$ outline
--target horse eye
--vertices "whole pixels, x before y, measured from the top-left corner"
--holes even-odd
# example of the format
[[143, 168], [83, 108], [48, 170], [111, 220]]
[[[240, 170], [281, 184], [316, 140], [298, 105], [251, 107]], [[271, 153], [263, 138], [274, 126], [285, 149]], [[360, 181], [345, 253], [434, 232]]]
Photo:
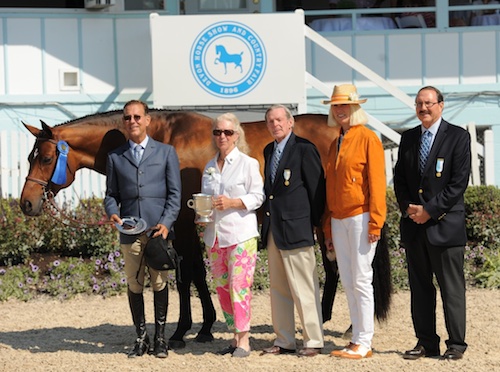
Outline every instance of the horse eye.
[[52, 160], [52, 158], [50, 157], [43, 157], [42, 159], [42, 163], [45, 164], [50, 164]]

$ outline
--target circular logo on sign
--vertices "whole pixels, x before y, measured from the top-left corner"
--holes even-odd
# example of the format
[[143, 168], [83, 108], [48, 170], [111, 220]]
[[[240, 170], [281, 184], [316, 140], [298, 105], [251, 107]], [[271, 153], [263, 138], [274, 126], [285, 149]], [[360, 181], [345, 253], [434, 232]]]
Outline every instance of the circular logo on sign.
[[191, 70], [198, 84], [209, 93], [218, 97], [229, 98], [239, 97], [248, 93], [258, 85], [264, 75], [266, 64], [266, 55], [264, 45], [256, 33], [247, 26], [237, 22], [227, 21], [213, 24], [200, 33], [193, 44], [190, 55]]

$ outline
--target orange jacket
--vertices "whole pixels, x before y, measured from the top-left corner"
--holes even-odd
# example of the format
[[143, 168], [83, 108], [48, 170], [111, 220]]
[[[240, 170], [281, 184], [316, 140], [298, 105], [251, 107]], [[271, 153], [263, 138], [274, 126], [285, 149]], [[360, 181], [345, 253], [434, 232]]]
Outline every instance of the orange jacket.
[[341, 219], [368, 212], [370, 216], [369, 225], [369, 234], [379, 235], [386, 218], [386, 188], [384, 150], [381, 142], [375, 133], [363, 125], [351, 126], [341, 142], [340, 151], [337, 155], [338, 142], [339, 138], [333, 141], [330, 148], [326, 166], [326, 182], [327, 202], [323, 228], [326, 238], [331, 238], [331, 218]]

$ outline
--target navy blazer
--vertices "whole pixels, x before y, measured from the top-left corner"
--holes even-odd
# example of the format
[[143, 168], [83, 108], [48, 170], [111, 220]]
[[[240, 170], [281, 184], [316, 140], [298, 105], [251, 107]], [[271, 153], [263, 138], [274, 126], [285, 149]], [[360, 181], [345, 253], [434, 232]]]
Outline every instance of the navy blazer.
[[[133, 216], [142, 218], [146, 221], [149, 228], [159, 223], [164, 225], [171, 231], [173, 225], [179, 214], [181, 203], [181, 182], [178, 157], [174, 148], [170, 145], [164, 144], [149, 138], [140, 163], [137, 165], [128, 141], [123, 145], [109, 153], [107, 159], [105, 209], [108, 216], [115, 214], [121, 217]], [[130, 244], [135, 240], [134, 236], [120, 234], [120, 243]]]
[[[426, 166], [421, 176], [418, 164], [421, 130], [420, 125], [403, 133], [401, 139], [398, 158], [395, 168], [394, 181], [394, 187], [399, 206], [402, 214], [401, 225], [401, 242], [412, 241], [416, 234], [425, 229], [429, 241], [432, 245], [445, 246], [456, 246], [465, 245], [467, 240], [465, 225], [465, 215], [463, 195], [468, 185], [471, 166], [470, 135], [466, 130], [442, 120], [431, 149]], [[421, 204], [432, 218], [423, 225], [416, 224], [406, 215], [406, 209], [410, 203]]]
[[[319, 152], [313, 143], [292, 133], [285, 147], [277, 170], [275, 182], [271, 184], [270, 175], [270, 169], [274, 148], [274, 142], [269, 143], [264, 150], [265, 168], [264, 172], [265, 176], [264, 188], [266, 196], [266, 200], [263, 206], [264, 218], [262, 228], [262, 241], [264, 248], [267, 244], [268, 233], [270, 228], [276, 244], [279, 249], [292, 249], [315, 245], [313, 226], [321, 227], [321, 219], [325, 206], [325, 179]], [[286, 183], [284, 175], [285, 170], [290, 171], [290, 177]]]

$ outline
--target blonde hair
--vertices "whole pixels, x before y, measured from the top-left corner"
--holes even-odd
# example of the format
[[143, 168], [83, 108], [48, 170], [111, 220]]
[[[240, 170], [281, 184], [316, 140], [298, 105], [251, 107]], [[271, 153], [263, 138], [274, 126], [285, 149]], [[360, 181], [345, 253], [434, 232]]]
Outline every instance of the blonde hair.
[[[362, 107], [358, 104], [350, 104], [350, 126], [360, 125], [364, 125], [368, 123], [368, 117]], [[339, 125], [335, 118], [332, 114], [332, 104], [329, 111], [327, 124], [331, 127], [335, 127], [339, 126]]]
[[[212, 125], [212, 129], [215, 129], [217, 123], [224, 121], [228, 121], [232, 123], [235, 133], [238, 133], [238, 138], [235, 142], [235, 145], [242, 153], [249, 154], [250, 150], [248, 144], [246, 140], [245, 133], [241, 124], [237, 117], [232, 113], [225, 113], [215, 118]], [[214, 139], [212, 139], [212, 144], [216, 151], [219, 151], [216, 145]]]

